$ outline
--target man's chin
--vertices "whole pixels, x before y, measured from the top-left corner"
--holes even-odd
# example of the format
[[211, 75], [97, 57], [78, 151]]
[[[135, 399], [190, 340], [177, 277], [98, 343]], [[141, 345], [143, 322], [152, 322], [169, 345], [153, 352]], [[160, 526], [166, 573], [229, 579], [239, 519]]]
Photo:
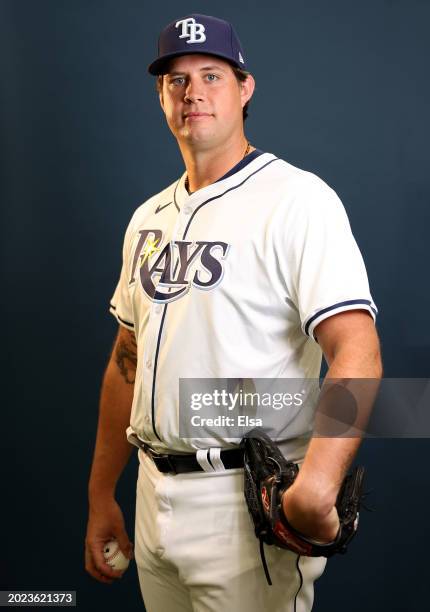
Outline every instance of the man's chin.
[[180, 136], [179, 140], [181, 140], [188, 146], [195, 148], [201, 147], [206, 148], [212, 146], [219, 140], [219, 136], [212, 130], [194, 129], [192, 130], [187, 130]]

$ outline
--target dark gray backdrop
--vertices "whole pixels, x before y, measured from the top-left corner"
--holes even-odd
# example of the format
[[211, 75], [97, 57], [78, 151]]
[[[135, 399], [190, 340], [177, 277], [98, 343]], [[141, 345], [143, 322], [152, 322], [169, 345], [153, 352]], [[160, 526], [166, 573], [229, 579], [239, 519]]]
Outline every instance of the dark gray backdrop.
[[[169, 21], [193, 11], [229, 18], [237, 27], [258, 84], [246, 128], [252, 143], [320, 176], [336, 189], [347, 209], [355, 235], [366, 260], [373, 295], [380, 311], [378, 326], [382, 340], [386, 376], [424, 377], [429, 375], [430, 333], [427, 323], [430, 299], [426, 278], [429, 213], [429, 82], [428, 78], [430, 5], [426, 1], [364, 0], [237, 2], [145, 2], [132, 0], [0, 0], [0, 26], [2, 262], [2, 298], [4, 341], [2, 345], [2, 551], [0, 559], [1, 588], [23, 589], [77, 589], [79, 609], [141, 609], [135, 567], [115, 586], [100, 585], [84, 573], [82, 557], [86, 518], [86, 485], [94, 441], [100, 380], [117, 327], [106, 307], [118, 277], [123, 233], [133, 211], [144, 199], [168, 185], [182, 172], [182, 161], [160, 112], [152, 78], [146, 74], [146, 65], [153, 59], [158, 31]], [[316, 587], [316, 611], [423, 610], [427, 596], [428, 440], [367, 440], [358, 457], [367, 465], [375, 514], [363, 516], [361, 533], [346, 557], [333, 559]], [[119, 496], [132, 535], [136, 465], [134, 458], [121, 481]]]

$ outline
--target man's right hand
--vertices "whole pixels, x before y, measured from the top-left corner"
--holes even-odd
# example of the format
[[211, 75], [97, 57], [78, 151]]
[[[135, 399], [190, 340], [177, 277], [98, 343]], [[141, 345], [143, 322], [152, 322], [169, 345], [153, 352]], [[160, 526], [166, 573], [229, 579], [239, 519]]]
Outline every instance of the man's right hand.
[[114, 498], [99, 500], [90, 504], [89, 516], [85, 541], [85, 569], [90, 575], [100, 582], [110, 584], [116, 579], [121, 578], [123, 573], [122, 571], [114, 570], [105, 562], [103, 551], [105, 544], [111, 540], [116, 539], [118, 542], [121, 550], [125, 556], [131, 559], [133, 558], [133, 546], [128, 537], [125, 527], [123, 515], [121, 510]]
[[101, 392], [99, 416], [95, 449], [88, 488], [89, 506], [89, 515], [85, 545], [85, 567], [87, 572], [97, 580], [104, 583], [110, 583], [121, 576], [122, 572], [114, 570], [104, 562], [103, 549], [106, 543], [113, 539], [118, 540], [120, 548], [126, 557], [132, 558], [132, 546], [126, 533], [122, 511], [116, 502], [114, 493], [117, 482], [134, 448], [127, 440], [126, 431], [130, 421], [137, 361], [137, 349], [135, 333], [120, 326], [104, 377]]

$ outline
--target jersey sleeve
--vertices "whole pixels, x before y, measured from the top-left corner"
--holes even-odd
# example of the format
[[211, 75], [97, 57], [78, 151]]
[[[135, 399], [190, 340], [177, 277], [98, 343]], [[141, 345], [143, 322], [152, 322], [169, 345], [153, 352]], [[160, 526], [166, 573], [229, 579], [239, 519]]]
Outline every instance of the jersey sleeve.
[[296, 218], [293, 226], [297, 230], [291, 233], [289, 255], [292, 273], [291, 284], [294, 295], [293, 300], [298, 308], [303, 333], [315, 340], [314, 330], [324, 319], [344, 311], [359, 309], [367, 310], [375, 321], [377, 310], [371, 295], [364, 262], [360, 250], [352, 233], [349, 221], [343, 205], [336, 193], [322, 181], [318, 180], [300, 201], [300, 205], [296, 207]]
[[123, 245], [122, 258], [122, 266], [119, 280], [114, 293], [111, 299], [110, 304], [109, 311], [117, 319], [118, 323], [130, 330], [134, 330], [134, 320], [132, 304], [128, 285], [129, 285], [130, 272], [129, 267], [130, 235], [131, 234], [130, 223], [126, 231]]

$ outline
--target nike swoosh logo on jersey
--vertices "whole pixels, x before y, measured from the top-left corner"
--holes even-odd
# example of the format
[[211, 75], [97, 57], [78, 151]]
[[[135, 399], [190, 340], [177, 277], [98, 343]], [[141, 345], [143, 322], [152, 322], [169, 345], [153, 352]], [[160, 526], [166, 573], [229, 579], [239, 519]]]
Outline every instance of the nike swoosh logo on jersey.
[[161, 211], [165, 208], [169, 206], [169, 205], [173, 203], [171, 202], [168, 203], [163, 205], [158, 205], [155, 211], [155, 215], [156, 214]]

